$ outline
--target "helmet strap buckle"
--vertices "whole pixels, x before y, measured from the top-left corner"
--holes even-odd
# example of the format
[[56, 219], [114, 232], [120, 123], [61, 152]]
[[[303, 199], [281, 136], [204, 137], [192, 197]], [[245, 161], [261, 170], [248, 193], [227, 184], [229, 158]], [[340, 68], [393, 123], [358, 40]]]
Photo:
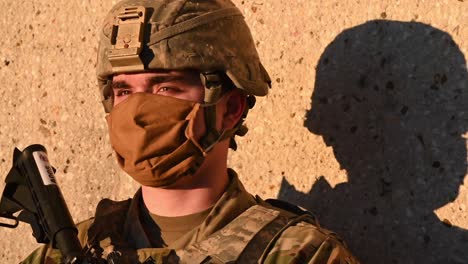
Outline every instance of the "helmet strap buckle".
[[218, 73], [212, 72], [203, 72], [200, 74], [200, 78], [205, 90], [204, 97], [204, 103], [207, 104], [214, 104], [221, 98], [222, 94], [222, 86], [223, 86], [220, 75]]

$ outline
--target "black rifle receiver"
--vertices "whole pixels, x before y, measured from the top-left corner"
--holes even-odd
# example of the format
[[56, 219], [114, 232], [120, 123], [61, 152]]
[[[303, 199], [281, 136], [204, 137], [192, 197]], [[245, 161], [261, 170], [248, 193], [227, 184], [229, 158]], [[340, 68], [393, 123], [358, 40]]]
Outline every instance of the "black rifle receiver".
[[[54, 248], [58, 248], [64, 257], [65, 263], [77, 263], [77, 260], [82, 259], [82, 248], [77, 237], [77, 231], [65, 201], [55, 179], [55, 169], [50, 165], [45, 147], [38, 144], [28, 146], [22, 151], [15, 148], [13, 156], [13, 165], [5, 180], [6, 184], [0, 203], [0, 218], [5, 218], [15, 223], [0, 223], [0, 226], [14, 228], [17, 226], [19, 221], [25, 222], [31, 225], [33, 231], [33, 235], [36, 239], [38, 243], [51, 243]], [[18, 212], [20, 212], [18, 216], [13, 215]]]

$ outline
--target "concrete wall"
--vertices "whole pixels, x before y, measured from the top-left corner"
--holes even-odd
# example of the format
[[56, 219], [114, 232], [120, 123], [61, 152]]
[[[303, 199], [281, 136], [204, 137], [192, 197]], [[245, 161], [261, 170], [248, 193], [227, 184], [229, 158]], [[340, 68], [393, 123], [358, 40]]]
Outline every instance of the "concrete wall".
[[[251, 28], [263, 61], [273, 80], [273, 88], [267, 97], [259, 99], [247, 122], [250, 127], [248, 135], [239, 141], [239, 150], [230, 156], [230, 165], [238, 171], [248, 190], [265, 198], [278, 197], [297, 203], [313, 211], [325, 226], [340, 233], [363, 263], [468, 263], [468, 191], [466, 187], [468, 112], [468, 77], [465, 57], [468, 51], [468, 4], [466, 0], [336, 1], [236, 0]], [[102, 18], [115, 1], [67, 0], [48, 1], [42, 0], [15, 1], [1, 0], [0, 28], [0, 172], [3, 180], [10, 167], [14, 147], [23, 148], [36, 142], [47, 146], [52, 164], [58, 169], [57, 178], [76, 222], [92, 217], [96, 203], [102, 198], [122, 199], [132, 196], [138, 186], [116, 166], [108, 140], [103, 110], [100, 104], [94, 74], [98, 29]], [[22, 224], [15, 230], [0, 229], [0, 263], [16, 263], [37, 247], [29, 226]]]

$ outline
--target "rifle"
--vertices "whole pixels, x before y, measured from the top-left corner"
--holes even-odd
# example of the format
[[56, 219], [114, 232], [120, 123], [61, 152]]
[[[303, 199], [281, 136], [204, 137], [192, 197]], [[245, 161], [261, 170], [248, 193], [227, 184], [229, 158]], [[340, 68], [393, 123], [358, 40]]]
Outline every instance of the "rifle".
[[[22, 151], [15, 148], [13, 156], [13, 165], [5, 179], [6, 185], [0, 201], [0, 218], [8, 219], [8, 222], [0, 222], [0, 227], [16, 228], [20, 221], [27, 223], [32, 227], [33, 235], [38, 243], [50, 243], [53, 248], [58, 248], [62, 254], [64, 263], [69, 264], [81, 264], [114, 263], [113, 261], [105, 261], [89, 255], [81, 246], [77, 236], [78, 232], [56, 180], [55, 175], [55, 169], [50, 165], [45, 147], [38, 144], [28, 146]], [[18, 212], [21, 212], [16, 216], [14, 215]]]

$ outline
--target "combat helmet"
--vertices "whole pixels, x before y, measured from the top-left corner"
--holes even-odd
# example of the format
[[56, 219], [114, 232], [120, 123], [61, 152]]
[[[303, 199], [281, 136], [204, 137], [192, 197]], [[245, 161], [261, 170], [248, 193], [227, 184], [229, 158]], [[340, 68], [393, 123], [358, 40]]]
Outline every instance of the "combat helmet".
[[[235, 87], [243, 90], [248, 97], [249, 108], [253, 107], [255, 96], [262, 96], [266, 95], [271, 84], [270, 77], [261, 63], [249, 29], [239, 9], [229, 0], [124, 0], [115, 5], [109, 13], [105, 20], [101, 31], [97, 63], [97, 77], [100, 90], [106, 112], [111, 112], [113, 101], [111, 85], [113, 75], [118, 73], [141, 72], [153, 70], [177, 70], [194, 69], [200, 72], [201, 81], [205, 87], [205, 94], [204, 103], [209, 104], [216, 102], [221, 95], [222, 87], [221, 78], [226, 76]], [[219, 135], [214, 127], [215, 107], [208, 107], [205, 111], [207, 123], [207, 135], [201, 144], [210, 145]], [[238, 127], [237, 135], [243, 135], [246, 131], [240, 122]]]

